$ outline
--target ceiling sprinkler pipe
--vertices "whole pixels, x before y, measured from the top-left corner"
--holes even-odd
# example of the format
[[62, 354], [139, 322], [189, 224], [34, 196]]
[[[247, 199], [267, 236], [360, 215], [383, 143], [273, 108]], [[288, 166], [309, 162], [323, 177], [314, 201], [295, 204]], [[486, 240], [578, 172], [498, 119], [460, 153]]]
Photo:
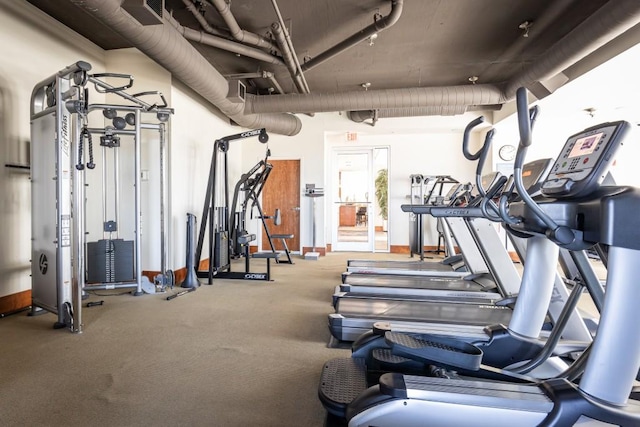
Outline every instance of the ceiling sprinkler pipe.
[[380, 19], [375, 20], [374, 23], [368, 26], [334, 46], [316, 56], [310, 60], [301, 65], [302, 71], [309, 70], [367, 39], [374, 35], [379, 33], [391, 27], [397, 22], [401, 15], [403, 7], [403, 0], [391, 0], [391, 12], [386, 16]]

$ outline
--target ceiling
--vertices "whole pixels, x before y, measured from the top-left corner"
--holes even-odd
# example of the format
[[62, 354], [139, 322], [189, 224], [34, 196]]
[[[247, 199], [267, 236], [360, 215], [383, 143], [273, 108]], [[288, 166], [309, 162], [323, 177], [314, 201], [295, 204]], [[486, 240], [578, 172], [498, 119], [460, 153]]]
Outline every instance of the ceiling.
[[[111, 11], [95, 10], [110, 2], [116, 9], [121, 0], [102, 3], [95, 0], [29, 0], [29, 2], [106, 50], [130, 47], [138, 47], [217, 106], [234, 121], [246, 125], [241, 117], [327, 111], [350, 111], [351, 120], [373, 123], [381, 117], [460, 114], [472, 110], [497, 111], [512, 100], [516, 86], [527, 86], [536, 97], [541, 98], [615, 55], [640, 41], [640, 2], [633, 0], [279, 0], [165, 0], [163, 19], [167, 31], [177, 32], [225, 79], [243, 81], [249, 96], [241, 113], [232, 105], [218, 100], [219, 94], [207, 95], [207, 85], [221, 84], [214, 78], [197, 76], [181, 69], [165, 57], [172, 56], [169, 45], [161, 49], [143, 42], [135, 28], [124, 28], [120, 18], [133, 10], [127, 4], [154, 4], [161, 0], [124, 0], [125, 14], [110, 16]], [[287, 28], [296, 59], [305, 72], [297, 72], [294, 59], [287, 67], [285, 49], [275, 40], [280, 21]], [[161, 44], [165, 33], [154, 33]], [[319, 61], [329, 49], [328, 60]]]

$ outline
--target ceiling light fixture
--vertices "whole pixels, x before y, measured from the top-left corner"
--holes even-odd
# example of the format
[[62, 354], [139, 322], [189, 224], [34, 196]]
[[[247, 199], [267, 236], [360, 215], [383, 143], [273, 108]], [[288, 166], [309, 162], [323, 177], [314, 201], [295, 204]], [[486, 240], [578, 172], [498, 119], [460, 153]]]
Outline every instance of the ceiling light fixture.
[[590, 115], [589, 116], [593, 118], [595, 116], [596, 110], [595, 108], [591, 107], [588, 108], [586, 108], [582, 111], [586, 111], [585, 112]]
[[525, 38], [529, 37], [529, 31], [533, 24], [533, 21], [530, 21], [528, 20], [521, 23], [518, 28], [524, 31], [522, 36]]
[[471, 83], [475, 85], [478, 80], [479, 80], [479, 77], [474, 75], [474, 76], [469, 77], [468, 79]]
[[364, 91], [368, 90], [369, 87], [371, 87], [371, 83], [369, 82], [364, 82], [366, 83], [362, 83], [361, 86], [366, 90]]

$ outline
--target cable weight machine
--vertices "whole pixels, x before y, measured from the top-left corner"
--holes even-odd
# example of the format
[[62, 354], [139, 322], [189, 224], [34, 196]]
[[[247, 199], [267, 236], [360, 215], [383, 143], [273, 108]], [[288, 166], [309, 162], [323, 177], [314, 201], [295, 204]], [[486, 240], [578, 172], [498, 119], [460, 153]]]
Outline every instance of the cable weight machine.
[[[166, 268], [165, 175], [165, 144], [166, 125], [172, 112], [161, 93], [155, 91], [130, 94], [124, 91], [133, 85], [133, 76], [113, 73], [89, 74], [91, 64], [79, 61], [37, 84], [33, 90], [31, 100], [32, 220], [32, 315], [47, 311], [58, 315], [55, 328], [67, 328], [76, 333], [82, 332], [81, 308], [83, 295], [88, 291], [103, 289], [133, 288], [135, 296], [153, 287], [141, 272], [141, 147], [143, 130], [158, 132], [160, 159], [160, 203], [161, 279], [157, 279], [165, 286], [172, 285], [173, 273]], [[120, 220], [120, 182], [119, 153], [121, 137], [133, 141], [133, 241], [119, 240]], [[87, 194], [87, 175], [95, 170], [93, 140], [95, 135], [100, 135], [103, 181], [102, 192]], [[88, 223], [94, 216], [95, 205], [88, 206], [87, 196], [102, 195], [103, 210], [102, 227], [103, 239], [89, 243]], [[126, 100], [124, 104], [89, 104], [90, 85], [97, 93]], [[89, 117], [93, 111], [102, 111], [103, 121], [110, 120], [111, 124], [91, 128]], [[120, 86], [111, 86], [104, 78], [123, 79], [127, 82]], [[156, 94], [162, 102], [151, 104], [141, 99]], [[107, 152], [112, 154], [112, 175], [108, 175]], [[106, 207], [111, 203], [114, 207], [111, 218]], [[106, 186], [110, 178], [114, 186], [111, 190]], [[107, 194], [113, 194], [113, 200], [107, 200]]]
[[[243, 174], [235, 186], [232, 204], [229, 203], [229, 184], [227, 159], [230, 141], [257, 136], [260, 143], [266, 143], [269, 138], [266, 130], [262, 128], [228, 136], [215, 140], [196, 251], [196, 264], [201, 261], [205, 240], [208, 239], [209, 249], [209, 269], [196, 271], [199, 278], [207, 278], [207, 283], [212, 284], [214, 278], [253, 280], [270, 280], [270, 259], [278, 259], [279, 253], [273, 251], [250, 254], [249, 243], [256, 239], [256, 235], [248, 233], [245, 226], [246, 212], [251, 202], [251, 208], [258, 207], [261, 221], [266, 230], [265, 218], [258, 199], [272, 167], [267, 161], [270, 154], [268, 148], [265, 159], [261, 160], [247, 172]], [[267, 272], [250, 272], [250, 258], [264, 258], [267, 262]], [[231, 271], [231, 259], [245, 257], [245, 272]], [[240, 193], [245, 193], [240, 212], [235, 212], [238, 206]]]

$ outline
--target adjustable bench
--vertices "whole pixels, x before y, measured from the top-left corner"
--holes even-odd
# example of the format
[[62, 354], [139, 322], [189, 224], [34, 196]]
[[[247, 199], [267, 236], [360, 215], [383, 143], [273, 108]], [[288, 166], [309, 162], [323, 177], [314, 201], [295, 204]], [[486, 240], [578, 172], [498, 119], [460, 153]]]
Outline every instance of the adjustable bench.
[[294, 238], [294, 234], [274, 234], [270, 236], [273, 239], [280, 239], [283, 245], [284, 250], [283, 252], [288, 260], [281, 260], [278, 258], [276, 258], [276, 262], [279, 263], [283, 263], [294, 264], [290, 255], [290, 251], [286, 242], [286, 239], [290, 239]]

